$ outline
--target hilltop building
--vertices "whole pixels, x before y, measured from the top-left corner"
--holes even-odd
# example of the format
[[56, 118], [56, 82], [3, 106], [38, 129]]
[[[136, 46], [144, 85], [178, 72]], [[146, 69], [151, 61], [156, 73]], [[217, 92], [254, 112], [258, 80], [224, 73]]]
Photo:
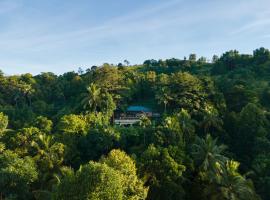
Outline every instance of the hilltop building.
[[127, 112], [117, 113], [115, 115], [114, 124], [118, 125], [122, 125], [126, 126], [133, 125], [139, 122], [141, 117], [144, 115], [150, 118], [158, 117], [161, 116], [157, 113], [154, 113], [150, 108], [142, 106], [129, 106], [126, 111]]

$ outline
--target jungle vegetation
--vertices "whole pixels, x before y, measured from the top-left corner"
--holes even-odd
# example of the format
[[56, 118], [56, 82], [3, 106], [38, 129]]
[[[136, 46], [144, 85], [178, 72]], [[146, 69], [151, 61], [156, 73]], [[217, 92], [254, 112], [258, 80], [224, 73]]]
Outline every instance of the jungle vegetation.
[[[180, 200], [266, 200], [270, 198], [270, 53], [268, 49], [258, 48], [251, 55], [241, 54], [235, 50], [226, 52], [219, 57], [215, 55], [210, 62], [205, 57], [197, 58], [195, 53], [184, 59], [146, 60], [142, 65], [132, 65], [127, 61], [115, 65], [106, 63], [101, 66], [94, 66], [88, 69], [69, 72], [59, 75], [48, 72], [35, 75], [29, 73], [18, 75], [6, 75], [0, 72], [0, 200], [48, 200]], [[138, 125], [127, 127], [113, 125], [112, 119], [115, 110], [124, 111], [130, 105], [139, 105], [149, 107], [162, 115], [154, 121], [144, 117]]]

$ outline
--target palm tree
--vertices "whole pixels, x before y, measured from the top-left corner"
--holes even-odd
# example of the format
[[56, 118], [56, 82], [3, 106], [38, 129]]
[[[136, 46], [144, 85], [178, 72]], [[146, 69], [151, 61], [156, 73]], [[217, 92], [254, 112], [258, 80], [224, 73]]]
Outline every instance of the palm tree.
[[215, 130], [221, 131], [222, 130], [223, 122], [219, 117], [217, 111], [214, 110], [212, 111], [205, 112], [203, 120], [201, 123], [201, 127], [203, 128], [205, 133], [209, 133], [210, 131], [214, 129]]
[[217, 140], [212, 138], [208, 133], [205, 139], [197, 138], [195, 143], [192, 147], [192, 155], [194, 159], [195, 163], [199, 169], [199, 178], [203, 181], [204, 185], [202, 196], [205, 197], [202, 199], [219, 200], [259, 200], [258, 196], [255, 192], [252, 182], [248, 180], [244, 177], [238, 172], [239, 162], [231, 161], [222, 154], [226, 148], [226, 146], [217, 144]]
[[23, 94], [23, 95], [28, 102], [28, 104], [31, 108], [32, 104], [32, 95], [35, 91], [30, 84], [24, 84], [26, 85], [22, 85], [21, 90]]
[[156, 96], [156, 100], [157, 99], [159, 104], [164, 104], [164, 112], [165, 114], [167, 110], [167, 106], [170, 100], [172, 100], [172, 99], [169, 95], [169, 91], [164, 87], [163, 86]]
[[39, 166], [39, 168], [41, 171], [42, 176], [40, 179], [42, 189], [43, 187], [47, 188], [53, 184], [51, 183], [55, 181], [54, 173], [59, 173], [61, 166], [63, 162], [64, 150], [64, 145], [60, 143], [54, 142], [52, 135], [40, 134], [37, 139], [37, 140], [32, 142], [32, 147], [36, 150], [34, 158]]
[[[43, 159], [46, 158], [51, 161], [52, 159], [51, 160], [52, 155], [50, 154], [51, 152], [51, 148], [54, 143], [53, 142], [53, 137], [50, 135], [41, 134], [38, 136], [38, 140], [37, 142], [35, 141], [32, 142], [32, 145], [37, 151], [35, 158], [39, 160], [39, 159]], [[52, 162], [51, 162], [48, 163], [51, 169], [53, 166]]]
[[226, 146], [224, 145], [219, 145], [217, 144], [217, 140], [212, 138], [211, 135], [207, 134], [205, 138], [206, 139], [204, 139], [197, 137], [195, 142], [192, 147], [192, 156], [199, 170], [198, 170], [200, 174], [207, 177], [201, 177], [204, 178], [210, 178], [211, 180], [218, 179], [220, 178], [220, 174], [223, 169], [222, 169], [226, 162], [227, 158], [223, 155], [222, 154], [226, 148]]
[[34, 158], [35, 159], [41, 173], [40, 172], [39, 182], [36, 184], [40, 184], [40, 186], [38, 190], [36, 190], [32, 191], [34, 195], [37, 199], [51, 199], [52, 192], [51, 192], [53, 187], [58, 183], [60, 174], [63, 173], [60, 171], [64, 168], [60, 166], [62, 166], [64, 155], [64, 145], [60, 143], [55, 142], [53, 136], [44, 134], [39, 134], [37, 140], [32, 142], [32, 146], [36, 150]]
[[226, 170], [224, 170], [220, 184], [221, 185], [220, 190], [225, 199], [232, 200], [254, 200], [258, 199], [258, 195], [255, 193], [252, 182], [248, 180], [240, 174], [238, 172], [239, 163], [234, 161], [227, 161], [226, 164]]
[[17, 89], [15, 92], [14, 97], [13, 95], [13, 99], [15, 103], [16, 108], [18, 108], [18, 102], [21, 96], [21, 94], [19, 90]]
[[183, 134], [185, 140], [188, 141], [193, 137], [195, 130], [194, 123], [195, 125], [195, 120], [192, 119], [190, 115], [185, 109], [181, 109], [181, 110], [177, 115], [178, 121], [179, 119], [179, 124]]
[[203, 194], [207, 199], [216, 200], [258, 200], [260, 199], [256, 193], [255, 192], [252, 182], [244, 177], [240, 174], [238, 172], [239, 163], [235, 161], [231, 160], [229, 162], [229, 160], [225, 163], [225, 167], [221, 174], [222, 174], [222, 178], [217, 181], [216, 183], [207, 185], [204, 189]]
[[[147, 127], [151, 125], [151, 121], [146, 115], [142, 115], [140, 119], [139, 124], [142, 128], [143, 126], [143, 129], [145, 129]], [[146, 141], [145, 130], [144, 131], [144, 145]]]
[[101, 99], [100, 94], [101, 96], [101, 89], [96, 86], [96, 84], [92, 83], [91, 83], [89, 87], [87, 89], [88, 92], [84, 94], [83, 93], [83, 97], [82, 102], [81, 102], [84, 107], [85, 108], [89, 107], [90, 111], [95, 112], [96, 112], [97, 108], [100, 103]]

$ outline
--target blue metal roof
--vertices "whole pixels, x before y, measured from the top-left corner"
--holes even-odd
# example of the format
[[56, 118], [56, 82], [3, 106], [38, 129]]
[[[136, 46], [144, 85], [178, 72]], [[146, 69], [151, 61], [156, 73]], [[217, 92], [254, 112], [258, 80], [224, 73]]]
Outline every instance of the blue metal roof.
[[151, 109], [148, 108], [143, 106], [129, 106], [127, 109], [127, 111], [130, 111], [133, 112], [131, 111], [136, 112], [151, 112]]

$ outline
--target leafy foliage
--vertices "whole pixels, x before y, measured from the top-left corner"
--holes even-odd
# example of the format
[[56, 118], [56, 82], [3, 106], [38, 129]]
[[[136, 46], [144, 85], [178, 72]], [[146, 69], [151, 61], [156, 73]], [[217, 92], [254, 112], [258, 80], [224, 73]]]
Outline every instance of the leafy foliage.
[[[252, 55], [242, 54], [235, 50], [228, 51], [220, 56], [213, 55], [212, 62], [191, 53], [188, 58], [180, 59], [174, 58], [163, 60], [148, 59], [141, 65], [130, 65], [129, 61], [115, 65], [106, 63], [101, 66], [94, 66], [84, 71], [70, 72], [58, 75], [48, 72], [35, 75], [27, 74], [8, 76], [0, 72], [0, 199], [35, 199], [39, 200], [62, 199], [113, 199], [122, 200], [162, 199], [243, 200], [270, 199], [269, 189], [270, 185], [270, 137], [269, 133], [270, 123], [270, 53], [268, 49], [261, 48], [254, 50]], [[136, 113], [138, 123], [130, 127], [118, 126], [113, 123], [115, 118], [122, 117], [130, 105], [138, 105], [151, 108], [154, 113]]]

